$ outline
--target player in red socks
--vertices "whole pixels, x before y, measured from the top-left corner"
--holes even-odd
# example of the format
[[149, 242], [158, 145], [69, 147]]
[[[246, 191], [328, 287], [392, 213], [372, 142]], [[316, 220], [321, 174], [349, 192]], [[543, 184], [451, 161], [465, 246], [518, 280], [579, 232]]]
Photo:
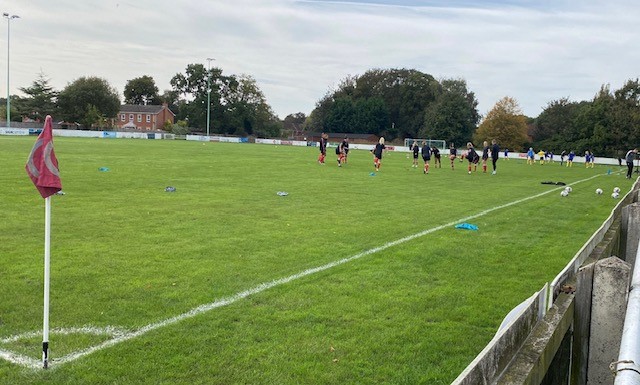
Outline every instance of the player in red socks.
[[378, 145], [377, 143], [375, 147], [373, 150], [375, 171], [379, 171], [381, 164], [382, 155], [385, 148], [384, 141], [384, 137], [380, 137]]
[[450, 143], [449, 151], [450, 155], [449, 156], [451, 167], [452, 170], [454, 170], [454, 162], [457, 156], [457, 150], [454, 145], [454, 143]]
[[322, 165], [325, 163], [326, 154], [327, 142], [327, 134], [323, 133], [322, 132], [319, 144], [320, 153], [318, 159], [318, 163]]
[[473, 164], [474, 172], [477, 171], [477, 164], [479, 160], [479, 156], [475, 150], [472, 143], [470, 142], [468, 143], [467, 144], [467, 155], [466, 155], [468, 162], [468, 173], [471, 174], [472, 163]]
[[426, 141], [423, 141], [422, 150], [421, 148], [422, 153], [422, 157], [424, 162], [424, 168], [423, 173], [428, 175], [429, 171], [429, 165], [431, 154], [431, 148], [428, 146]]
[[487, 163], [489, 155], [489, 146], [487, 141], [484, 141], [483, 144], [482, 163], [483, 174], [487, 172]]

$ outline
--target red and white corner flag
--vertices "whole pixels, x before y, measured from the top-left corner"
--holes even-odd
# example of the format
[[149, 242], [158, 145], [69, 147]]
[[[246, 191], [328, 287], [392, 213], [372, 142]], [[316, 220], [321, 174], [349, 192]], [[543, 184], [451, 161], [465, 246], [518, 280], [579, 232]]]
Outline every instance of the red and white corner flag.
[[25, 168], [29, 176], [43, 198], [45, 198], [45, 236], [44, 259], [44, 300], [43, 333], [43, 367], [47, 369], [49, 360], [48, 354], [49, 350], [49, 308], [50, 286], [50, 266], [51, 210], [51, 196], [58, 192], [62, 189], [57, 160], [54, 153], [53, 144], [52, 119], [51, 116], [47, 115], [45, 121], [44, 128], [33, 147], [30, 154]]
[[26, 171], [43, 198], [46, 198], [56, 193], [62, 189], [58, 166], [58, 162], [55, 156], [53, 145], [52, 120], [51, 116], [47, 115], [43, 129], [32, 149], [25, 167]]

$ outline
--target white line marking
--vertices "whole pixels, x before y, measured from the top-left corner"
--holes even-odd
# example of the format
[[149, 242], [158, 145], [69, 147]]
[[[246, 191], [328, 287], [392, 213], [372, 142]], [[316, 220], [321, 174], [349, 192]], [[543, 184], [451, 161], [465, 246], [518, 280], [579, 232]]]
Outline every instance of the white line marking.
[[[252, 288], [218, 300], [214, 302], [201, 305], [182, 314], [154, 323], [144, 326], [137, 330], [128, 332], [122, 329], [112, 328], [114, 338], [108, 340], [101, 343], [56, 359], [51, 360], [51, 364], [59, 365], [73, 361], [109, 347], [129, 340], [145, 334], [151, 331], [183, 321], [214, 309], [234, 303], [251, 295], [257, 294], [269, 289], [361, 258], [387, 249], [392, 247], [432, 233], [485, 215], [491, 212], [522, 203], [537, 198], [566, 187], [561, 186], [541, 193], [487, 209], [473, 215], [413, 234], [345, 258], [316, 267], [308, 269], [296, 274], [261, 284]], [[0, 350], [0, 358], [19, 365], [36, 369], [42, 366], [39, 361], [8, 351]], [[95, 334], [92, 330], [103, 330], [88, 327], [73, 329], [57, 329], [69, 331], [73, 330], [77, 333], [88, 333]], [[568, 184], [573, 185], [593, 179], [601, 174]], [[15, 336], [0, 340], [0, 342], [8, 342], [20, 338]], [[99, 333], [103, 335], [112, 333]], [[24, 335], [31, 335], [31, 332]]]
[[[99, 335], [119, 336], [131, 332], [125, 329], [109, 326], [102, 328], [91, 326], [84, 326], [77, 328], [59, 328], [51, 329], [51, 332], [60, 335], [82, 334]], [[0, 343], [11, 343], [16, 342], [22, 339], [26, 339], [38, 337], [42, 335], [42, 331], [33, 331], [0, 339]]]
[[41, 362], [32, 358], [22, 355], [8, 351], [0, 350], [0, 358], [1, 358], [11, 363], [23, 366], [29, 368], [35, 369], [42, 366]]

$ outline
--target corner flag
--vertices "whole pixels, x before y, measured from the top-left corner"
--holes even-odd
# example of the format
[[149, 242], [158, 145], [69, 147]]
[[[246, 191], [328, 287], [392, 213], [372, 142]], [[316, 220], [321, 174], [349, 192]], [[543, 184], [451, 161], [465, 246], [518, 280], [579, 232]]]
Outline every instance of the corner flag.
[[51, 196], [58, 192], [62, 189], [58, 166], [53, 147], [52, 119], [50, 115], [47, 115], [45, 121], [44, 128], [33, 147], [30, 154], [25, 167], [27, 173], [43, 198], [45, 199], [45, 236], [44, 259], [44, 300], [43, 333], [43, 366], [46, 370], [49, 360], [49, 308], [50, 286], [50, 246], [51, 224]]
[[43, 131], [42, 131], [32, 149], [25, 167], [26, 171], [43, 198], [46, 198], [56, 193], [62, 189], [58, 166], [58, 162], [55, 156], [53, 146], [52, 119], [50, 115], [47, 115]]

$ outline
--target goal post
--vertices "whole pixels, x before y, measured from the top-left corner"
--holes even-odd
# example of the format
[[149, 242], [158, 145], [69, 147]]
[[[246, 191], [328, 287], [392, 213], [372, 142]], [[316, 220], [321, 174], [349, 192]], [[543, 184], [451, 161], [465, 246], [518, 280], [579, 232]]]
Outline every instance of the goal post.
[[446, 141], [442, 140], [427, 139], [411, 138], [405, 138], [404, 141], [404, 146], [406, 147], [410, 147], [414, 142], [418, 142], [418, 143], [421, 147], [423, 142], [426, 142], [429, 147], [435, 147], [441, 150], [445, 150], [446, 148]]

